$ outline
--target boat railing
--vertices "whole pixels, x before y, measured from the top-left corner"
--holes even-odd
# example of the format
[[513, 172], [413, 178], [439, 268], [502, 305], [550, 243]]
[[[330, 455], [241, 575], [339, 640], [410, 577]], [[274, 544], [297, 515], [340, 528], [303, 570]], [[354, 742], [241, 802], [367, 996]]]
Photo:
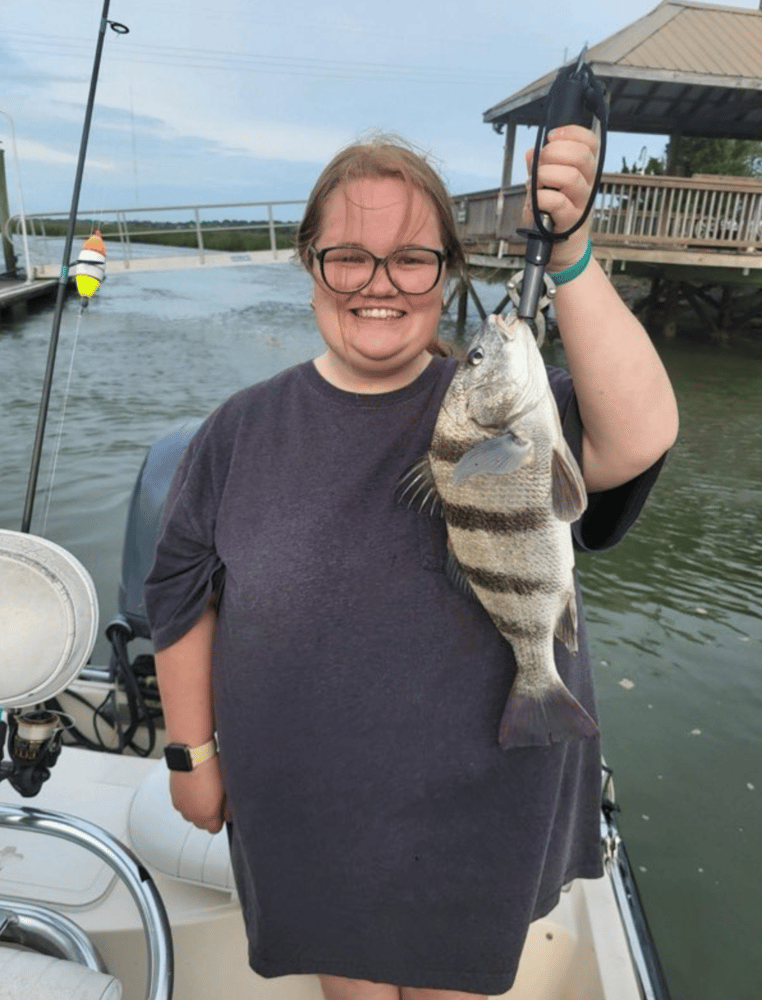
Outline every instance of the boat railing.
[[[83, 819], [51, 811], [0, 803], [0, 826], [61, 838], [87, 849], [106, 863], [126, 885], [139, 911], [144, 930], [147, 954], [147, 1000], [171, 1000], [174, 974], [172, 936], [167, 914], [157, 888], [146, 869], [136, 857], [107, 831]], [[63, 955], [97, 970], [97, 957], [80, 938], [73, 935], [68, 921], [52, 919], [55, 915], [45, 907], [22, 904], [21, 919], [35, 924], [38, 933], [48, 939], [48, 943], [62, 942]], [[2, 910], [13, 912], [17, 905], [11, 900], [1, 900]]]

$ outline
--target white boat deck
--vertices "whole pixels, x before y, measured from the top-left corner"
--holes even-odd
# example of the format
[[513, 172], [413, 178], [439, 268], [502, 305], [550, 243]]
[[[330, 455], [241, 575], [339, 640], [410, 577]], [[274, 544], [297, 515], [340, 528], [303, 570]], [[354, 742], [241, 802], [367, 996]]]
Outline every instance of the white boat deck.
[[[145, 990], [145, 949], [142, 926], [129, 893], [96, 858], [85, 856], [79, 848], [32, 833], [0, 828], [0, 897], [47, 902], [77, 921], [95, 942], [110, 971], [124, 983], [124, 1000], [141, 1000]], [[574, 882], [549, 916], [532, 924], [515, 986], [502, 997], [512, 1000], [643, 1000], [609, 878]], [[291, 976], [266, 981], [248, 968], [245, 936], [236, 895], [228, 889], [205, 886], [170, 875], [173, 860], [162, 860], [164, 871], [141, 856], [161, 892], [174, 932], [176, 1000], [220, 1000], [221, 996], [255, 1000], [321, 1000], [322, 995], [315, 976]], [[75, 814], [103, 826], [134, 850], [134, 793], [158, 770], [164, 773], [164, 762], [65, 748], [54, 771], [32, 806]], [[156, 804], [155, 829], [162, 829], [171, 806], [167, 796]], [[17, 805], [30, 805], [5, 784], [2, 791], [3, 799]], [[182, 822], [185, 836], [214, 838]], [[177, 845], [176, 857], [182, 853], [182, 844]]]

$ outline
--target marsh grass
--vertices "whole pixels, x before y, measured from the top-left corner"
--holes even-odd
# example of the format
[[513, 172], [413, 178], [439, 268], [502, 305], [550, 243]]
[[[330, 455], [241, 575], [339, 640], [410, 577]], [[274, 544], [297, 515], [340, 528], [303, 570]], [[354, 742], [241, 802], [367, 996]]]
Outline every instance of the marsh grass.
[[[201, 223], [203, 248], [210, 251], [245, 252], [271, 249], [269, 223], [262, 221], [224, 220]], [[172, 223], [131, 220], [125, 223], [130, 242], [189, 248], [199, 248], [198, 234], [195, 222]], [[75, 241], [86, 239], [98, 227], [105, 241], [122, 241], [124, 228], [115, 223], [99, 223], [95, 220], [79, 220], [75, 227]], [[274, 223], [277, 249], [294, 249], [297, 223], [276, 221]], [[60, 237], [66, 234], [68, 224], [64, 221], [52, 219], [36, 219], [36, 226], [47, 237]]]

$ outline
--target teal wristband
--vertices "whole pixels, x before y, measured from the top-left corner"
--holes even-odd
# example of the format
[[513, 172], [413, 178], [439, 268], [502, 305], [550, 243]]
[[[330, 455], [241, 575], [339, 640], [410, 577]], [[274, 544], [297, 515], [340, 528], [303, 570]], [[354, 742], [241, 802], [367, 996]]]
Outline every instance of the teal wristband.
[[576, 263], [565, 269], [556, 273], [548, 272], [548, 275], [556, 286], [564, 284], [569, 282], [578, 276], [586, 267], [590, 260], [592, 252], [592, 248], [591, 241], [588, 239], [586, 248], [582, 256]]

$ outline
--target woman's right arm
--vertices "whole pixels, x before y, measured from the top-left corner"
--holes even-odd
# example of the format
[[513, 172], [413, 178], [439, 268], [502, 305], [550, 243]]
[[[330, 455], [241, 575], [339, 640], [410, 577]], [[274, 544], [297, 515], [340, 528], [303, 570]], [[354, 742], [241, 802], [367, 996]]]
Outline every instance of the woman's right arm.
[[[167, 741], [198, 746], [208, 741], [215, 731], [212, 691], [212, 669], [214, 638], [217, 617], [213, 607], [209, 606], [187, 633], [170, 645], [155, 653], [156, 670], [166, 728]], [[170, 790], [173, 804], [186, 820], [213, 833], [218, 831], [228, 817], [219, 756], [215, 756], [189, 772], [170, 771]]]

